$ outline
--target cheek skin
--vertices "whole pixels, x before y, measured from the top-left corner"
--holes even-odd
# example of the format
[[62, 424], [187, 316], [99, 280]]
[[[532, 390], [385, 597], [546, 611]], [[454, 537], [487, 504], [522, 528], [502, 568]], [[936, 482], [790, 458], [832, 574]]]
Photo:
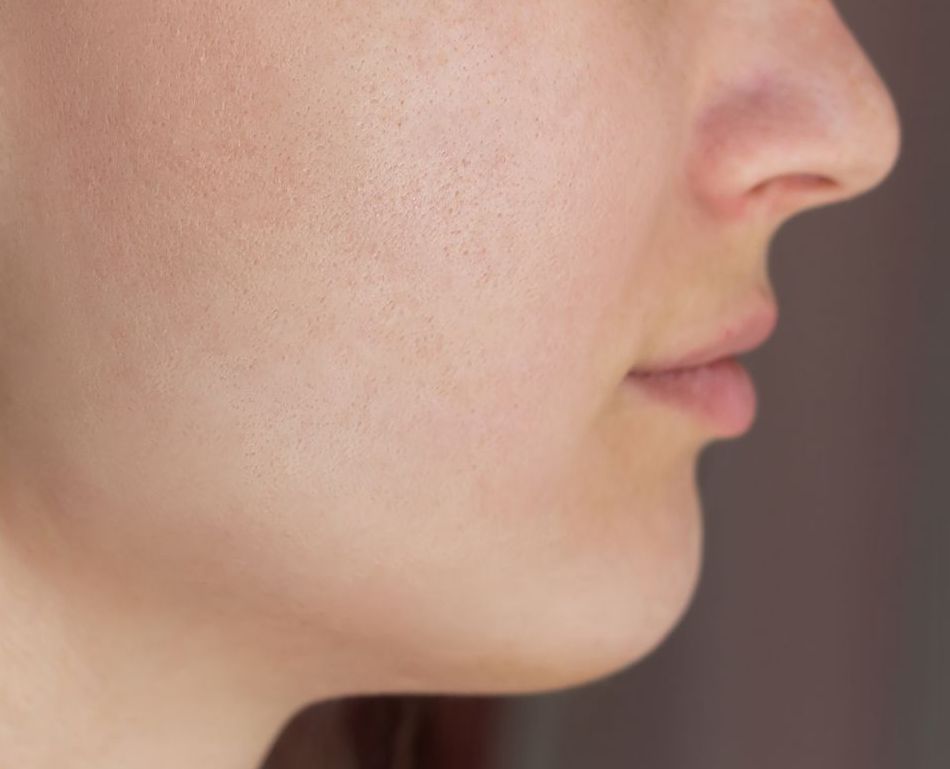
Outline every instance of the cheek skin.
[[291, 626], [305, 649], [328, 613], [350, 638], [385, 647], [404, 677], [420, 688], [545, 687], [613, 670], [645, 651], [681, 611], [698, 572], [698, 511], [688, 452], [640, 415], [621, 413], [612, 400], [618, 369], [638, 330], [618, 327], [658, 266], [647, 264], [665, 154], [660, 83], [630, 82], [629, 72], [650, 71], [650, 47], [637, 48], [604, 9], [555, 2], [462, 4], [394, 19], [389, 4], [286, 3], [277, 11], [248, 3], [182, 2], [126, 10], [121, 4], [27, 8], [23, 21], [45, 42], [41, 53], [21, 52], [20, 176], [25, 181], [22, 236], [41, 258], [18, 265], [11, 315], [28, 317], [31, 303], [45, 308], [34, 347], [9, 350], [26, 382], [32, 374], [48, 385], [22, 397], [51, 427], [30, 426], [71, 487], [90, 501], [68, 522], [123, 575], [175, 569], [182, 602], [199, 601], [198, 582], [266, 609], [284, 646]]

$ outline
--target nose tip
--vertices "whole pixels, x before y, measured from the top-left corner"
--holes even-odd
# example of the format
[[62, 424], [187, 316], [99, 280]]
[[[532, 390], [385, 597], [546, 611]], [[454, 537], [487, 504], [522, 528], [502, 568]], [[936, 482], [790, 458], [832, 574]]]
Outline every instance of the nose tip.
[[[899, 160], [903, 138], [900, 116], [891, 93], [869, 60], [862, 55], [862, 59], [868, 72], [866, 88], [864, 89], [866, 106], [855, 111], [858, 116], [857, 125], [865, 125], [864, 146], [857, 145], [853, 154], [854, 162], [850, 169], [842, 170], [844, 190], [848, 197], [860, 195], [876, 187], [890, 175]], [[857, 88], [856, 93], [863, 93]]]
[[692, 191], [708, 210], [727, 219], [756, 215], [784, 219], [806, 209], [851, 199], [874, 189], [891, 173], [900, 156], [902, 137], [900, 117], [889, 90], [855, 38], [830, 3], [808, 4], [793, 17], [774, 16], [768, 29], [745, 30], [758, 44], [743, 47], [743, 54], [727, 54], [731, 67], [708, 95], [697, 122], [688, 169]]

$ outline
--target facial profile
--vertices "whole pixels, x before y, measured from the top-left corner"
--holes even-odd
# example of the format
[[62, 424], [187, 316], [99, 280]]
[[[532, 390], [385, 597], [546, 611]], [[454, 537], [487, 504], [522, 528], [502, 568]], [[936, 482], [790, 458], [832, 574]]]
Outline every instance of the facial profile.
[[[62, 629], [44, 643], [69, 645], [82, 660], [132, 659], [171, 692], [196, 671], [203, 690], [288, 708], [319, 698], [379, 692], [511, 693], [545, 691], [592, 681], [639, 661], [664, 639], [686, 610], [700, 574], [703, 533], [695, 464], [703, 447], [748, 429], [742, 416], [728, 430], [631, 385], [627, 373], [747, 332], [760, 344], [779, 317], [767, 270], [768, 242], [784, 222], [807, 209], [848, 200], [879, 185], [897, 161], [900, 139], [896, 108], [880, 77], [831, 3], [808, 0], [588, 0], [339, 2], [222, 0], [71, 2], [4, 1], [0, 12], [0, 567], [21, 577]], [[91, 616], [110, 630], [108, 648], [74, 630]]]

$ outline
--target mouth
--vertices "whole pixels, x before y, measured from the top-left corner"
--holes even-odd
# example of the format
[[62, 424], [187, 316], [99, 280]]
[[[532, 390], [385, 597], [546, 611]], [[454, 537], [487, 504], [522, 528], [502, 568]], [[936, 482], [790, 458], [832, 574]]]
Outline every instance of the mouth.
[[637, 366], [626, 375], [623, 385], [652, 401], [694, 416], [721, 437], [736, 437], [748, 431], [754, 422], [757, 410], [757, 396], [753, 380], [746, 368], [737, 359], [737, 355], [750, 351], [764, 343], [776, 327], [778, 318], [776, 305], [769, 301], [720, 326], [719, 331], [706, 342], [691, 348], [685, 353], [671, 355], [664, 360]]

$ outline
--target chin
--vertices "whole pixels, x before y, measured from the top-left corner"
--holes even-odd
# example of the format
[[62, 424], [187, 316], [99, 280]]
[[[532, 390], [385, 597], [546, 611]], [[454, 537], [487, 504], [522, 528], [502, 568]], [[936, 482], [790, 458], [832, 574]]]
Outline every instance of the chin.
[[406, 633], [389, 637], [382, 657], [397, 664], [387, 669], [388, 692], [487, 696], [546, 693], [581, 686], [615, 675], [644, 660], [660, 647], [679, 626], [692, 603], [698, 587], [702, 563], [702, 507], [694, 485], [679, 478], [657, 506], [584, 509], [569, 518], [575, 526], [548, 540], [530, 551], [519, 538], [514, 548], [498, 560], [500, 568], [479, 570], [460, 567], [460, 579], [441, 584], [401, 628]]
[[[640, 605], [650, 608], [635, 610], [628, 590], [624, 596], [615, 592], [596, 604], [601, 608], [606, 605], [615, 607], [601, 616], [593, 616], [590, 601], [578, 607], [576, 621], [567, 625], [535, 626], [527, 635], [525, 626], [510, 628], [503, 638], [501, 632], [486, 640], [481, 633], [484, 644], [480, 653], [471, 655], [470, 664], [449, 672], [441, 687], [435, 686], [430, 690], [482, 696], [549, 693], [590, 684], [620, 673], [642, 661], [663, 645], [680, 624], [692, 603], [698, 585], [701, 562], [700, 556], [690, 554], [668, 568], [656, 583], [664, 587], [649, 597], [641, 596]], [[525, 612], [526, 621], [532, 612]]]
[[692, 603], [698, 581], [694, 579], [664, 598], [663, 602], [648, 615], [633, 619], [628, 623], [619, 622], [613, 625], [607, 622], [600, 626], [580, 629], [563, 647], [545, 650], [549, 664], [545, 667], [535, 665], [527, 667], [521, 681], [521, 691], [525, 693], [544, 693], [591, 684], [618, 674], [643, 661], [661, 647], [679, 626]]

